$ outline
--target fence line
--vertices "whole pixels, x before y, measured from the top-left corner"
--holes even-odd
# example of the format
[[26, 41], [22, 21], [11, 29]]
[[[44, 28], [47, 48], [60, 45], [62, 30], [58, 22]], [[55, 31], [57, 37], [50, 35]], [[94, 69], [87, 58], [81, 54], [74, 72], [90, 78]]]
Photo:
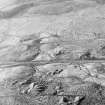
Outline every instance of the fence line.
[[49, 64], [59, 63], [63, 63], [76, 64], [80, 64], [93, 63], [105, 63], [105, 59], [93, 59], [95, 60], [91, 59], [87, 60], [73, 59], [69, 58], [70, 59], [56, 59], [48, 61], [41, 60], [39, 61], [18, 61], [14, 62], [16, 61], [13, 62], [9, 61], [11, 62], [0, 63], [0, 68], [4, 68], [9, 67], [19, 66], [26, 65], [27, 66], [28, 65], [39, 66]]

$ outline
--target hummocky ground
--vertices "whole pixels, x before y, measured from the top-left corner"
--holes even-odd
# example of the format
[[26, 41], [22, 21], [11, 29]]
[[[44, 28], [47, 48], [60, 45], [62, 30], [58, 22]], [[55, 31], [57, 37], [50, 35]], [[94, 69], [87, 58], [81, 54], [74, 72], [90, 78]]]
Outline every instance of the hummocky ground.
[[[105, 57], [105, 0], [4, 0], [0, 0], [0, 105], [105, 105]], [[80, 63], [82, 59], [83, 63]]]

